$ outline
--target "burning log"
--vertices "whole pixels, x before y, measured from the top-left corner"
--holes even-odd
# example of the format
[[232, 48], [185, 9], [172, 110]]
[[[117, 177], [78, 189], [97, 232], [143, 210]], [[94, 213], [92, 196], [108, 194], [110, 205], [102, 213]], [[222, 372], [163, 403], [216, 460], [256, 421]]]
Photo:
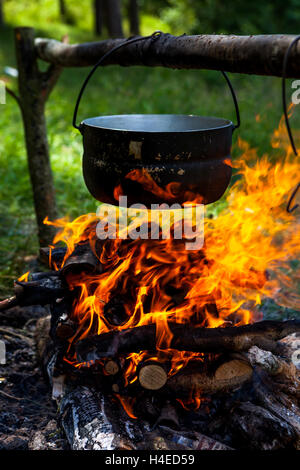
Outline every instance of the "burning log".
[[170, 449], [188, 449], [188, 447], [181, 444], [166, 440], [163, 435], [166, 433], [161, 432], [160, 427], [156, 430], [149, 433], [149, 423], [139, 420], [130, 419], [122, 407], [110, 396], [106, 396], [99, 391], [86, 387], [82, 386], [67, 392], [61, 401], [59, 412], [61, 422], [72, 450], [127, 450], [159, 448]]
[[58, 266], [60, 266], [65, 256], [67, 251], [66, 247], [57, 247], [53, 249], [51, 249], [48, 247], [43, 247], [41, 248], [40, 249], [40, 259], [44, 264], [48, 266], [49, 265], [50, 253], [50, 249], [51, 251], [51, 264], [53, 263], [57, 265]]
[[109, 375], [115, 375], [120, 371], [120, 367], [117, 361], [110, 359], [105, 362], [104, 367], [105, 372]]
[[222, 391], [228, 391], [239, 387], [252, 379], [253, 370], [251, 366], [243, 361], [234, 359], [230, 361], [225, 362], [219, 366], [213, 375], [204, 372], [200, 372], [193, 367], [191, 368], [187, 367], [169, 379], [166, 386], [166, 389], [168, 393], [181, 397], [188, 397], [193, 391], [205, 394], [213, 394]]
[[[77, 245], [72, 253], [66, 260], [63, 267], [60, 271], [60, 276], [65, 277], [69, 273], [75, 273], [84, 271], [89, 272], [101, 272], [101, 265], [99, 261], [93, 252], [89, 244], [90, 243], [85, 243]], [[66, 247], [61, 247], [53, 248], [44, 247], [46, 248], [40, 248], [40, 258], [43, 263], [49, 265], [54, 265], [59, 268], [62, 264], [65, 257], [67, 251]]]
[[129, 318], [124, 306], [124, 302], [127, 300], [118, 296], [115, 296], [107, 302], [104, 306], [104, 315], [107, 320], [111, 325], [118, 326], [124, 325], [128, 320]]
[[142, 387], [148, 390], [157, 390], [161, 388], [166, 384], [167, 380], [167, 374], [163, 366], [156, 363], [148, 363], [141, 366], [138, 376], [139, 382]]
[[89, 242], [81, 245], [77, 245], [75, 249], [72, 253], [66, 260], [64, 265], [60, 271], [60, 276], [64, 278], [69, 274], [74, 274], [82, 272], [101, 272], [101, 265], [99, 261], [92, 251], [90, 247]]
[[[111, 396], [106, 396], [97, 390], [82, 386], [67, 392], [60, 403], [59, 414], [61, 423], [72, 450], [180, 450], [189, 450], [193, 449], [202, 450], [229, 450], [230, 448], [222, 443], [197, 432], [179, 432], [169, 427], [157, 423], [156, 429], [149, 431], [150, 427], [148, 421], [130, 419], [120, 404], [113, 401]], [[164, 418], [163, 422], [173, 422], [173, 417], [171, 421]], [[169, 412], [165, 406], [164, 413]]]
[[60, 321], [57, 326], [56, 329], [56, 337], [62, 340], [64, 340], [70, 338], [74, 335], [76, 331], [76, 327], [75, 323], [68, 319], [64, 320], [66, 321]]
[[15, 296], [0, 302], [0, 311], [10, 308], [17, 305], [20, 306], [47, 305], [68, 294], [68, 291], [59, 278], [57, 272], [53, 272], [49, 273], [35, 273], [32, 277], [32, 281], [26, 282], [16, 281], [14, 289]]
[[[140, 394], [137, 403], [129, 412], [141, 416], [137, 412], [140, 406], [144, 417], [147, 398], [153, 409], [144, 419], [135, 420], [130, 419], [118, 401], [114, 402], [113, 395], [104, 391], [103, 377], [97, 386], [80, 385], [75, 379], [56, 374], [57, 353], [55, 354], [55, 346], [49, 337], [49, 317], [40, 320], [35, 337], [39, 347], [39, 355], [53, 385], [53, 393], [59, 404], [59, 418], [72, 449], [173, 449], [224, 449], [229, 448], [220, 441], [226, 435], [225, 443], [230, 447], [260, 449], [300, 448], [300, 419], [296, 397], [291, 390], [298, 385], [289, 374], [290, 381], [286, 382], [291, 393], [284, 393], [279, 386], [284, 380], [284, 373], [289, 371], [281, 365], [282, 359], [266, 353], [267, 359], [262, 360], [260, 352], [255, 347], [247, 354], [254, 366], [254, 374], [246, 355], [237, 354], [221, 356], [209, 367], [205, 363], [197, 369], [196, 362], [191, 362], [174, 376], [170, 377], [165, 385], [158, 391], [140, 388], [136, 385], [135, 392]], [[199, 429], [202, 433], [186, 431], [181, 421], [182, 417], [177, 411], [178, 405], [174, 398], [189, 398], [192, 391], [210, 395], [213, 402], [215, 392], [232, 392], [225, 396], [225, 407], [221, 406], [221, 419], [224, 432], [211, 432], [210, 421], [207, 416]], [[108, 358], [103, 366], [116, 383], [122, 374], [122, 358]], [[272, 334], [272, 338], [287, 332], [294, 324], [284, 322], [280, 333], [272, 321], [264, 331]], [[235, 395], [232, 391], [251, 380], [253, 387], [250, 395]], [[165, 364], [151, 362], [140, 365], [140, 372], [148, 365], [153, 373], [153, 365], [160, 367], [160, 372], [165, 370]], [[149, 420], [157, 426], [149, 433]], [[128, 399], [119, 395], [119, 401]], [[176, 431], [171, 427], [177, 427], [181, 431]], [[210, 437], [205, 436], [207, 430]], [[42, 349], [46, 342], [47, 348]], [[113, 375], [118, 366], [118, 372]]]
[[[168, 347], [182, 351], [205, 352], [216, 353], [230, 351], [247, 351], [253, 346], [257, 346], [267, 350], [278, 351], [277, 341], [294, 332], [300, 332], [300, 320], [289, 320], [284, 322], [278, 321], [263, 321], [248, 325], [238, 327], [216, 328], [192, 328], [184, 324], [169, 324], [170, 330], [173, 336]], [[87, 338], [78, 342], [76, 346], [77, 354], [81, 361], [85, 361], [98, 359], [109, 356], [113, 357], [130, 352], [138, 352], [142, 350], [155, 351], [156, 347], [156, 324], [151, 324], [125, 330], [115, 331]]]

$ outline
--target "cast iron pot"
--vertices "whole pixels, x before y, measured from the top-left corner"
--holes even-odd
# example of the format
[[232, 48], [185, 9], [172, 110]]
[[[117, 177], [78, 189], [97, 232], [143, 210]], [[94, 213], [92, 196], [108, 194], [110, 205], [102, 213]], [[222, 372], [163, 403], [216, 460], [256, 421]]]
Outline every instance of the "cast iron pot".
[[[192, 115], [148, 114], [137, 114], [102, 116], [94, 117], [83, 120], [79, 126], [76, 125], [77, 112], [81, 97], [88, 82], [97, 67], [112, 53], [121, 47], [147, 38], [133, 38], [117, 46], [104, 55], [93, 68], [86, 79], [79, 94], [74, 113], [73, 124], [82, 133], [84, 150], [83, 161], [83, 174], [86, 185], [91, 194], [99, 201], [114, 204], [118, 203], [118, 195], [127, 195], [127, 205], [138, 203], [148, 206], [159, 203], [182, 203], [193, 200], [206, 204], [214, 202], [221, 197], [230, 182], [231, 174], [231, 153], [232, 133], [240, 124], [238, 105], [234, 91], [226, 74], [222, 72], [230, 88], [234, 102], [237, 116], [237, 126], [227, 119]], [[158, 36], [156, 32], [151, 38], [156, 39]]]

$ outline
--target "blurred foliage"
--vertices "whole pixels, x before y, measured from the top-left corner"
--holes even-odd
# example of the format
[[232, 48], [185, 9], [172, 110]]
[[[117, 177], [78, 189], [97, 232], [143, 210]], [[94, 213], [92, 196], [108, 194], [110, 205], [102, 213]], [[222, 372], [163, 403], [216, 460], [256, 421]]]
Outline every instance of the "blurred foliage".
[[189, 33], [192, 34], [210, 34], [215, 33], [238, 34], [264, 34], [287, 33], [295, 33], [299, 32], [300, 11], [299, 4], [299, 0], [272, 0], [245, 2], [244, 0], [204, 0], [199, 1], [195, 0], [153, 0], [149, 2], [145, 0], [140, 0], [142, 10], [154, 14], [158, 14], [163, 21], [167, 23], [172, 33], [177, 34]]

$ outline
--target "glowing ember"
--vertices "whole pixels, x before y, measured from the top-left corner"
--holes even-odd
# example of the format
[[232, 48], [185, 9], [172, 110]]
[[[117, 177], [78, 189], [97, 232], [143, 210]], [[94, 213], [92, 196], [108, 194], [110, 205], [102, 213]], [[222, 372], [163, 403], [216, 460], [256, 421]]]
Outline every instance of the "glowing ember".
[[[66, 255], [61, 265], [51, 264], [56, 270], [60, 269], [78, 244], [88, 242], [103, 267], [101, 274], [67, 274], [69, 289], [78, 291], [71, 316], [78, 326], [76, 333], [69, 340], [70, 346], [65, 360], [77, 367], [88, 367], [94, 363], [79, 363], [72, 347], [74, 343], [92, 334], [99, 335], [114, 329], [120, 330], [155, 323], [157, 332], [155, 357], [146, 351], [126, 356], [125, 379], [127, 385], [137, 380], [136, 371], [139, 363], [149, 360], [169, 363], [168, 376], [174, 375], [188, 363], [190, 359], [204, 361], [203, 355], [177, 351], [169, 349], [171, 337], [168, 321], [212, 328], [247, 324], [262, 318], [258, 308], [263, 298], [270, 297], [280, 304], [299, 308], [299, 299], [290, 276], [290, 261], [297, 259], [300, 249], [300, 230], [296, 220], [297, 214], [287, 214], [286, 207], [290, 193], [299, 181], [299, 163], [293, 158], [290, 146], [284, 143], [285, 156], [273, 165], [264, 154], [260, 159], [245, 141], [238, 140], [242, 155], [232, 164], [240, 176], [228, 192], [226, 208], [215, 218], [205, 218], [205, 244], [202, 250], [187, 251], [183, 240], [126, 240], [122, 239], [99, 241], [96, 236], [96, 226], [100, 219], [94, 214], [82, 215], [72, 222], [65, 219], [44, 222], [60, 229], [53, 242], [53, 246], [62, 241], [67, 245]], [[125, 321], [120, 325], [111, 324], [105, 314], [105, 307], [117, 296], [122, 299]], [[147, 189], [151, 189], [152, 182], [145, 173], [139, 176], [136, 172], [129, 177], [144, 181]], [[272, 139], [273, 147], [279, 147], [279, 141], [283, 131], [281, 122]], [[182, 405], [200, 406], [200, 391], [195, 391], [194, 400]], [[164, 190], [170, 194], [170, 198], [175, 197], [176, 183]], [[125, 407], [133, 417], [132, 406], [127, 403]], [[159, 187], [154, 187], [155, 192], [159, 195]], [[119, 194], [121, 188], [116, 188], [115, 194]]]

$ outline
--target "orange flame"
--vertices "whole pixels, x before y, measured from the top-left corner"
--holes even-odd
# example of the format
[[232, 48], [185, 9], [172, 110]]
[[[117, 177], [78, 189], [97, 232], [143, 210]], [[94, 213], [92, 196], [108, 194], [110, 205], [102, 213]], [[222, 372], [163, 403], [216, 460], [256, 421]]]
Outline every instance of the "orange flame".
[[[262, 318], [259, 307], [264, 298], [270, 297], [280, 304], [299, 308], [300, 302], [290, 275], [290, 261], [298, 259], [300, 250], [300, 231], [295, 214], [286, 213], [286, 206], [291, 189], [299, 182], [299, 162], [294, 159], [289, 143], [285, 140], [281, 146], [285, 152], [282, 158], [273, 165], [264, 154], [260, 159], [255, 149], [251, 149], [247, 143], [239, 139], [237, 143], [242, 153], [232, 166], [237, 170], [237, 179], [228, 193], [225, 209], [216, 217], [205, 219], [205, 247], [198, 251], [186, 251], [184, 240], [125, 240], [121, 239], [100, 241], [96, 238], [95, 231], [99, 218], [94, 214], [83, 215], [71, 222], [66, 219], [44, 222], [60, 229], [52, 244], [64, 242], [68, 248], [61, 266], [54, 267], [60, 269], [79, 243], [88, 243], [104, 268], [100, 274], [68, 274], [67, 281], [70, 288], [81, 292], [73, 306], [72, 317], [78, 324], [78, 330], [71, 340], [69, 345], [92, 334], [100, 334], [113, 330], [120, 330], [155, 323], [157, 332], [156, 343], [157, 354], [154, 359], [147, 351], [128, 355], [124, 375], [127, 386], [137, 380], [136, 369], [141, 361], [158, 359], [169, 364], [169, 376], [175, 374], [187, 364], [190, 359], [203, 361], [203, 355], [177, 351], [170, 349], [172, 335], [168, 325], [169, 321], [211, 328], [247, 324]], [[106, 316], [105, 308], [115, 296], [121, 296], [127, 320], [120, 326], [112, 325]], [[161, 193], [161, 188], [155, 187], [146, 173], [138, 174], [134, 172], [127, 176], [133, 179], [143, 177], [145, 188], [165, 197], [175, 198], [176, 189], [172, 184]], [[284, 131], [282, 119], [272, 138], [273, 148], [280, 148], [279, 142]], [[194, 392], [193, 403], [200, 404], [199, 390]], [[76, 365], [76, 358], [66, 358]], [[121, 188], [117, 187], [115, 194], [121, 194]]]
[[29, 271], [25, 273], [17, 279], [20, 282], [28, 282], [28, 278], [29, 278], [30, 271]]

